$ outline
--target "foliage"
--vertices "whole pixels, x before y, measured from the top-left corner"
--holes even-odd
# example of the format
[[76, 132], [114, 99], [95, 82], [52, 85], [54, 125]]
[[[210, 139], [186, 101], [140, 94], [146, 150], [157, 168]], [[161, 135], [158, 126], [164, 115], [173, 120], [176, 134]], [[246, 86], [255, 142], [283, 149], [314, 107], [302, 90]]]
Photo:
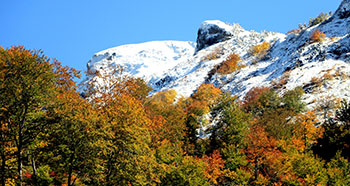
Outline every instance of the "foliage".
[[330, 17], [332, 16], [332, 12], [327, 13], [321, 12], [318, 16], [314, 18], [310, 18], [308, 25], [309, 28], [316, 25], [321, 23], [326, 20]]
[[197, 140], [198, 137], [197, 130], [200, 126], [205, 126], [209, 123], [208, 122], [205, 117], [205, 115], [209, 114], [209, 113], [211, 109], [217, 102], [221, 94], [221, 90], [217, 88], [211, 84], [202, 84], [192, 96], [191, 98], [187, 99], [185, 104], [186, 106], [187, 116], [186, 127], [187, 125], [186, 135], [189, 143], [191, 144], [195, 144]]
[[161, 181], [162, 185], [166, 186], [169, 185], [187, 185], [200, 186], [204, 185], [209, 186], [209, 182], [205, 174], [206, 163], [200, 159], [185, 155], [181, 160], [171, 165], [169, 170], [165, 176]]
[[289, 90], [285, 92], [283, 96], [282, 101], [284, 103], [284, 107], [290, 110], [293, 110], [297, 112], [301, 112], [304, 111], [305, 107], [305, 105], [302, 101], [302, 96], [303, 96], [305, 92], [304, 91], [301, 87], [296, 87], [295, 89]]
[[209, 156], [205, 155], [202, 159], [206, 164], [205, 174], [207, 178], [208, 178], [211, 185], [217, 185], [219, 180], [223, 175], [223, 172], [225, 168], [225, 161], [222, 159], [220, 154], [218, 150], [216, 150]]
[[260, 44], [254, 46], [250, 48], [249, 52], [251, 55], [256, 57], [256, 60], [253, 62], [256, 62], [263, 59], [267, 55], [269, 50], [270, 50], [270, 43], [269, 43], [265, 41]]
[[323, 132], [322, 128], [318, 128], [316, 127], [316, 123], [318, 123], [318, 119], [317, 121], [316, 116], [313, 112], [308, 112], [304, 114], [299, 114], [296, 119], [297, 119], [296, 124], [293, 130], [294, 138], [302, 142], [302, 144], [299, 148], [300, 151], [302, 151], [306, 152], [306, 150], [311, 148], [312, 144], [316, 142], [316, 140], [320, 138], [322, 136]]
[[309, 39], [311, 43], [320, 42], [324, 41], [324, 40], [326, 36], [325, 34], [318, 29], [315, 29], [311, 34]]
[[253, 167], [254, 176], [253, 181], [254, 182], [258, 182], [260, 177], [261, 178], [265, 177], [269, 175], [269, 169], [264, 168], [266, 164], [268, 166], [275, 159], [280, 155], [280, 151], [277, 148], [277, 144], [275, 139], [267, 135], [267, 134], [263, 128], [259, 126], [256, 125], [251, 128], [249, 135], [248, 133], [248, 138], [249, 142], [245, 152], [247, 155], [247, 157]]
[[210, 53], [205, 56], [200, 60], [201, 62], [205, 61], [209, 61], [218, 59], [224, 54], [222, 50], [222, 48], [218, 47], [216, 48]]
[[[350, 181], [349, 144], [350, 104], [344, 101], [334, 117], [324, 116], [329, 119], [320, 126], [315, 114], [307, 111], [301, 99], [304, 92], [301, 88], [284, 91], [283, 96], [268, 88], [260, 87], [251, 89], [241, 101], [228, 93], [223, 93], [211, 84], [202, 84], [190, 98], [179, 98], [173, 89], [148, 96], [150, 89], [143, 80], [122, 75], [121, 68], [113, 74], [106, 74], [102, 71], [92, 80], [84, 98], [80, 96], [73, 78], [79, 77], [79, 72], [71, 68], [62, 65], [56, 60], [50, 60], [39, 51], [31, 51], [19, 46], [0, 50], [0, 185], [194, 185], [349, 185]], [[198, 128], [208, 126], [209, 137], [198, 138]], [[108, 85], [98, 89], [92, 85], [98, 80], [103, 80]]]
[[275, 109], [279, 106], [280, 102], [280, 99], [276, 92], [266, 87], [255, 87], [248, 91], [245, 97], [244, 96], [243, 107], [245, 108], [246, 112], [250, 112], [256, 115], [262, 115], [266, 109]]
[[255, 87], [248, 91], [243, 101], [243, 105], [242, 105], [246, 112], [250, 112], [256, 115], [261, 116], [265, 111], [270, 110], [275, 110], [278, 108], [282, 108], [288, 110], [292, 110], [296, 112], [302, 112], [305, 106], [302, 102], [301, 98], [305, 91], [299, 87], [294, 88], [296, 89], [286, 91], [283, 96], [279, 96], [275, 91], [266, 87]]
[[318, 139], [317, 144], [313, 147], [314, 152], [324, 159], [329, 160], [333, 158], [339, 152], [341, 156], [349, 160], [350, 156], [350, 105], [347, 101], [343, 100], [341, 108], [336, 112], [335, 118], [331, 118], [322, 125], [324, 132], [323, 137]]
[[294, 127], [294, 123], [291, 122], [291, 117], [295, 116], [296, 112], [292, 110], [284, 108], [279, 108], [277, 109], [269, 110], [264, 113], [257, 121], [256, 119], [256, 124], [262, 126], [268, 134], [276, 139], [280, 140], [281, 139], [286, 139], [291, 138], [292, 132]]
[[336, 155], [335, 158], [331, 159], [331, 160], [327, 165], [327, 174], [328, 176], [327, 185], [349, 185], [350, 183], [350, 165], [349, 160], [346, 159], [342, 157], [339, 157], [339, 155]]
[[302, 154], [296, 153], [289, 156], [287, 161], [285, 165], [291, 166], [287, 169], [291, 170], [288, 176], [286, 175], [283, 176], [282, 180], [281, 180], [283, 184], [296, 185], [326, 185], [327, 176], [326, 171], [324, 168], [324, 162], [319, 159], [314, 157], [313, 155], [308, 153], [304, 154]]
[[182, 104], [181, 106], [181, 101], [175, 103], [176, 91], [172, 90], [168, 90], [166, 91], [160, 92], [148, 98], [146, 102], [145, 107], [146, 112], [151, 119], [154, 124], [153, 129], [152, 127], [151, 133], [153, 144], [159, 141], [168, 140], [173, 144], [179, 143], [184, 140], [185, 136], [186, 124], [185, 125], [186, 118], [186, 114], [184, 109]]
[[312, 27], [321, 23], [325, 21], [333, 15], [332, 12], [327, 13], [321, 12], [318, 16], [314, 18], [310, 18], [308, 24], [304, 23], [305, 24], [299, 24], [299, 29], [302, 30]]
[[221, 119], [211, 130], [211, 148], [218, 149], [224, 148], [229, 146], [237, 151], [241, 148], [241, 146], [245, 144], [245, 138], [247, 134], [249, 125], [250, 116], [241, 109], [234, 98], [227, 94], [223, 94], [218, 105], [213, 112], [220, 113]]
[[231, 96], [226, 93], [222, 95], [218, 104], [213, 110], [213, 115], [219, 114], [221, 119], [216, 125], [211, 128], [210, 145], [211, 152], [214, 149], [220, 149], [224, 158], [226, 161], [225, 166], [231, 171], [235, 171], [247, 163], [245, 160], [245, 154], [240, 150], [247, 145], [246, 135], [247, 136], [249, 128], [250, 115], [244, 112], [239, 106], [235, 98]]
[[48, 123], [50, 126], [41, 138], [47, 144], [43, 147], [43, 151], [50, 152], [48, 157], [41, 157], [42, 159], [47, 161], [50, 166], [55, 172], [56, 180], [62, 183], [67, 183], [67, 185], [74, 185], [80, 178], [80, 184], [84, 183], [91, 183], [93, 177], [97, 178], [98, 171], [100, 171], [98, 167], [97, 152], [98, 149], [93, 145], [97, 141], [96, 134], [94, 130], [95, 126], [93, 125], [98, 121], [97, 116], [92, 109], [91, 105], [86, 100], [82, 99], [78, 93], [74, 91], [64, 91], [56, 96], [55, 104], [47, 108], [47, 121], [42, 121]]
[[241, 68], [242, 67], [238, 65], [238, 62], [242, 60], [241, 59], [240, 56], [234, 53], [232, 53], [220, 64], [217, 70], [218, 73], [223, 75], [232, 73]]
[[100, 97], [96, 97], [93, 102], [97, 104], [97, 111], [100, 115], [102, 123], [101, 133], [102, 137], [100, 147], [102, 151], [101, 158], [104, 171], [104, 182], [107, 184], [118, 184], [122, 185], [135, 184], [151, 184], [159, 181], [159, 175], [155, 174], [157, 163], [155, 162], [154, 151], [150, 148], [151, 142], [151, 138], [149, 128], [153, 126], [152, 121], [148, 118], [140, 100], [135, 92], [139, 87], [135, 82], [126, 77], [109, 79], [110, 83], [109, 91], [103, 91], [99, 92]]
[[[41, 128], [46, 126], [42, 123], [36, 122], [35, 118], [43, 114], [42, 107], [46, 105], [48, 101], [48, 97], [52, 94], [54, 90], [55, 76], [48, 58], [43, 55], [41, 51], [30, 51], [21, 46], [6, 49], [0, 48], [0, 102], [1, 108], [0, 112], [1, 126], [1, 136], [0, 148], [2, 160], [1, 173], [1, 181], [3, 185], [7, 178], [16, 178], [16, 183], [22, 185], [23, 166], [25, 153], [33, 142], [33, 138], [37, 135]], [[8, 160], [12, 158], [16, 156], [17, 175], [14, 175], [11, 169], [14, 167], [7, 167]], [[11, 173], [6, 175], [3, 173]], [[13, 152], [9, 154], [10, 150]]]
[[212, 84], [202, 84], [192, 96], [192, 98], [196, 100], [201, 101], [207, 102], [210, 107], [215, 104], [221, 93], [221, 90], [217, 88]]
[[256, 87], [251, 89], [250, 89], [247, 93], [244, 98], [243, 104], [243, 108], [245, 108], [246, 112], [253, 112], [253, 110], [255, 107], [259, 107], [258, 99], [259, 99], [262, 94], [268, 91], [270, 91], [270, 89], [266, 87]]

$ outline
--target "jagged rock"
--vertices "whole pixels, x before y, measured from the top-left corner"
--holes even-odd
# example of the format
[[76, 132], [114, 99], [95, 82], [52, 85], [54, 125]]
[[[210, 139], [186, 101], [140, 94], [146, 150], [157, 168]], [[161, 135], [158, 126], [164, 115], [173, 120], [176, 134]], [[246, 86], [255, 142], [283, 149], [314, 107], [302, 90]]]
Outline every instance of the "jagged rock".
[[350, 0], [343, 0], [341, 4], [337, 10], [336, 11], [334, 15], [334, 16], [339, 18], [342, 19], [350, 17]]
[[228, 25], [227, 24], [217, 20], [213, 21], [206, 21], [202, 23], [198, 31], [197, 37], [197, 41], [196, 52], [202, 49], [212, 45], [229, 39], [233, 35], [232, 30], [232, 26]]

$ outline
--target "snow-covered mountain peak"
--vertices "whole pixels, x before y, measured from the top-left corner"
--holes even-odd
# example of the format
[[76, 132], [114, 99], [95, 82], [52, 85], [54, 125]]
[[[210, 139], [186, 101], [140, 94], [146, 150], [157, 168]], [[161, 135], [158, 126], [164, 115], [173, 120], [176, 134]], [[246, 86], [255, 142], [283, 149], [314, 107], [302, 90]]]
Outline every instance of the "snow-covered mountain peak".
[[201, 25], [199, 29], [205, 31], [210, 32], [210, 29], [215, 26], [220, 28], [221, 29], [225, 30], [227, 32], [231, 32], [233, 28], [232, 26], [223, 22], [219, 20], [207, 20], [205, 21], [201, 24]]
[[[316, 108], [315, 101], [324, 99], [329, 102], [329, 97], [341, 98], [350, 97], [350, 7], [350, 0], [344, 0], [336, 12], [332, 17], [317, 25], [290, 33], [286, 35], [281, 33], [248, 31], [244, 29], [238, 24], [231, 25], [217, 20], [204, 21], [199, 28], [196, 43], [175, 41], [161, 41], [115, 47], [95, 54], [88, 64], [89, 74], [86, 81], [92, 78], [97, 78], [94, 74], [99, 70], [108, 72], [119, 66], [123, 67], [125, 73], [138, 77], [144, 78], [149, 85], [154, 89], [153, 93], [173, 88], [179, 95], [190, 96], [202, 83], [211, 83], [222, 90], [230, 92], [242, 99], [251, 88], [264, 86], [272, 88], [281, 94], [296, 87], [302, 87], [306, 93], [303, 99], [311, 107]], [[240, 68], [228, 74], [219, 74], [218, 69], [232, 52], [238, 55], [243, 59], [237, 64]], [[265, 42], [271, 46], [261, 55], [257, 55], [252, 52], [252, 48]], [[311, 41], [311, 35], [316, 28], [325, 33], [326, 37], [319, 42]]]

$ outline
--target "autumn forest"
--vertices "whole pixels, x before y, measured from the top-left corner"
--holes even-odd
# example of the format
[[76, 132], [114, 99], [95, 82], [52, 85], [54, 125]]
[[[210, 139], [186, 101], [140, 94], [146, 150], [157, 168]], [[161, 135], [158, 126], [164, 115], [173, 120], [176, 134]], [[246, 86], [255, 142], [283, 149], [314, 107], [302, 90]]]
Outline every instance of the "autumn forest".
[[[148, 96], [151, 89], [142, 79], [124, 76], [118, 70], [112, 75], [96, 74], [109, 85], [101, 88], [96, 88], [92, 80], [87, 86], [87, 90], [82, 94], [74, 80], [80, 77], [80, 72], [72, 68], [63, 66], [57, 60], [48, 58], [40, 51], [27, 49], [21, 46], [15, 46], [7, 49], [0, 47], [0, 185], [7, 185], [107, 185], [201, 185], [350, 185], [350, 103], [343, 99], [332, 115], [326, 108], [320, 111], [308, 110], [301, 99], [305, 90], [298, 88], [279, 94], [273, 89], [265, 87], [257, 87], [250, 90], [245, 97], [240, 99], [209, 84], [202, 84], [190, 98], [180, 97], [173, 89]], [[324, 119], [320, 122], [318, 114], [324, 112]]]

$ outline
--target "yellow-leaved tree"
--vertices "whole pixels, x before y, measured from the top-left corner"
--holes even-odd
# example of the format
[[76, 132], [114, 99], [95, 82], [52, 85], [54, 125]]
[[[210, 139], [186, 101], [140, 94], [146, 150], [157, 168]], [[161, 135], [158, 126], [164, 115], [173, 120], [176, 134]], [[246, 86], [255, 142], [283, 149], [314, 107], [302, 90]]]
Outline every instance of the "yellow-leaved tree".
[[139, 82], [130, 77], [124, 76], [120, 74], [113, 76], [107, 74], [99, 76], [107, 83], [106, 88], [98, 89], [92, 89], [98, 92], [93, 92], [92, 102], [99, 116], [102, 123], [99, 130], [101, 138], [96, 144], [100, 150], [99, 156], [101, 159], [101, 164], [103, 171], [103, 178], [102, 183], [108, 185], [153, 185], [159, 182], [158, 165], [155, 160], [154, 151], [150, 148], [151, 142], [150, 130], [153, 128], [153, 122], [148, 117], [142, 104], [145, 92], [139, 89], [147, 86], [140, 86]]
[[[0, 178], [2, 186], [14, 181], [18, 185], [22, 185], [23, 181], [23, 163], [26, 158], [28, 148], [34, 141], [34, 137], [42, 130], [44, 124], [35, 121], [38, 115], [42, 115], [44, 112], [42, 108], [46, 105], [50, 96], [54, 91], [54, 86], [56, 78], [49, 60], [41, 51], [29, 50], [21, 46], [17, 46], [7, 49], [0, 47], [0, 118], [1, 123], [0, 132], [0, 145], [1, 163]], [[14, 171], [16, 166], [17, 172]]]

